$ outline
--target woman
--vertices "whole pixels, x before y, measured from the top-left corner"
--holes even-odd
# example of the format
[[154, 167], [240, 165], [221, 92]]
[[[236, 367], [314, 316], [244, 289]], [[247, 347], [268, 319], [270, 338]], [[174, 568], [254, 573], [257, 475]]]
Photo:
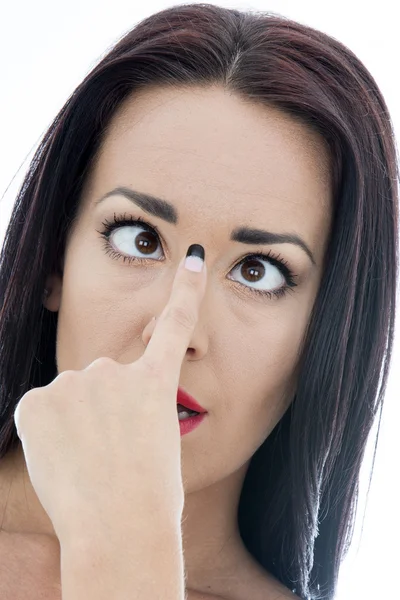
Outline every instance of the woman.
[[[392, 126], [384, 99], [371, 75], [349, 49], [327, 35], [278, 15], [245, 13], [208, 4], [171, 7], [144, 20], [120, 40], [75, 90], [43, 138], [18, 197], [5, 238], [0, 269], [1, 408], [0, 463], [3, 587], [10, 597], [34, 600], [38, 591], [66, 599], [111, 597], [176, 597], [236, 599], [303, 598], [332, 600], [340, 564], [350, 540], [357, 497], [359, 471], [369, 431], [382, 405], [392, 350], [398, 264], [398, 172]], [[176, 417], [175, 401], [187, 407], [192, 396], [207, 413], [187, 435]], [[192, 245], [201, 269], [199, 273], [184, 272], [180, 259]]]

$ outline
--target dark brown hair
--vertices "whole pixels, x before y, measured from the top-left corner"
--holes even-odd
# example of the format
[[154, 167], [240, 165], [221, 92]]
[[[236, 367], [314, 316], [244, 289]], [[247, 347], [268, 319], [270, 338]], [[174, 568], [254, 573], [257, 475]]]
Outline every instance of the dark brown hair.
[[0, 262], [0, 458], [19, 443], [13, 420], [16, 403], [29, 388], [47, 385], [57, 374], [55, 359], [57, 315], [42, 308], [42, 296], [47, 274], [61, 270], [66, 237], [77, 210], [83, 186], [115, 111], [128, 96], [147, 86], [191, 86], [219, 84], [250, 102], [277, 107], [324, 137], [330, 149], [334, 206], [333, 224], [321, 284], [304, 337], [297, 390], [293, 402], [278, 425], [252, 458], [240, 499], [238, 522], [243, 542], [258, 562], [303, 598], [332, 600], [340, 564], [351, 538], [357, 499], [359, 473], [368, 435], [384, 398], [393, 343], [398, 267], [398, 166], [392, 126], [387, 106], [371, 74], [350, 50], [326, 34], [273, 13], [243, 12], [209, 4], [177, 5], [146, 18], [125, 35], [86, 77], [63, 106], [41, 141], [20, 189], [6, 233]]

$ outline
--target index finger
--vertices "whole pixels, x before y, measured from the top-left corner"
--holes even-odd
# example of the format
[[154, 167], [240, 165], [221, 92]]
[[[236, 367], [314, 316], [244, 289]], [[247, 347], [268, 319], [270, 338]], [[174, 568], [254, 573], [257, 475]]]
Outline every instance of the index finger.
[[187, 254], [181, 261], [176, 273], [169, 301], [158, 319], [152, 336], [143, 355], [145, 360], [169, 373], [176, 375], [179, 383], [180, 369], [196, 325], [198, 320], [200, 305], [205, 293], [207, 273], [204, 249], [200, 244], [194, 244], [189, 247]]

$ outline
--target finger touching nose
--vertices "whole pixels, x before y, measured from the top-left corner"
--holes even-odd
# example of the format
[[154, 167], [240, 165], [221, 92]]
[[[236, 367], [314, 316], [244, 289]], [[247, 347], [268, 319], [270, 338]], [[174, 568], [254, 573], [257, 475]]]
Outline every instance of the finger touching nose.
[[170, 297], [160, 316], [157, 320], [150, 340], [142, 357], [143, 361], [171, 373], [170, 377], [171, 381], [179, 375], [182, 364], [198, 321], [200, 305], [204, 296], [206, 285], [207, 273], [204, 248], [198, 244], [192, 244], [178, 267], [173, 284]]

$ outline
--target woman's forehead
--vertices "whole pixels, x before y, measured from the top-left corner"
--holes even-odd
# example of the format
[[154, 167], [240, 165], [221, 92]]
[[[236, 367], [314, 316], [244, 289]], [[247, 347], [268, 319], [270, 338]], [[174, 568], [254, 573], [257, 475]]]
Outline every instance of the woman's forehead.
[[313, 229], [324, 229], [331, 210], [331, 196], [328, 152], [325, 141], [304, 125], [295, 121], [277, 109], [248, 103], [222, 89], [211, 88], [203, 90], [154, 90], [130, 99], [112, 120], [91, 176], [90, 198], [94, 199], [121, 185], [164, 198], [176, 206], [183, 216], [188, 212], [204, 216], [222, 214], [227, 221], [231, 215], [233, 221], [266, 221], [279, 229], [280, 222], [294, 225], [306, 221], [306, 229], [313, 238]]

